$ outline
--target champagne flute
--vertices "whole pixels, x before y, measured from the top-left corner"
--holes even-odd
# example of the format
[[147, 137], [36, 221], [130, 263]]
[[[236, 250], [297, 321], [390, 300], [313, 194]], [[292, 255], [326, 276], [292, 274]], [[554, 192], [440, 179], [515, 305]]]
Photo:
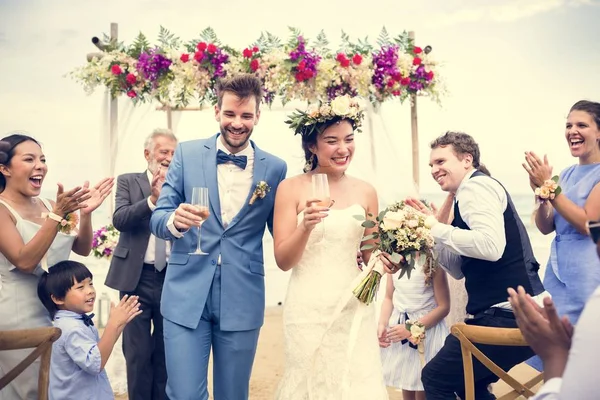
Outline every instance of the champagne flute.
[[[318, 199], [317, 205], [325, 207], [329, 207], [331, 203], [330, 193], [329, 188], [327, 174], [312, 174], [312, 194], [313, 198]], [[321, 241], [324, 237], [324, 220], [322, 220], [322, 230]]]
[[196, 249], [192, 252], [188, 254], [192, 255], [207, 255], [208, 253], [201, 251], [201, 228], [203, 223], [209, 216], [209, 205], [208, 188], [204, 187], [194, 187], [192, 191], [192, 195], [191, 204], [199, 209], [200, 213], [200, 217], [202, 220], [198, 229], [198, 239], [196, 245]]

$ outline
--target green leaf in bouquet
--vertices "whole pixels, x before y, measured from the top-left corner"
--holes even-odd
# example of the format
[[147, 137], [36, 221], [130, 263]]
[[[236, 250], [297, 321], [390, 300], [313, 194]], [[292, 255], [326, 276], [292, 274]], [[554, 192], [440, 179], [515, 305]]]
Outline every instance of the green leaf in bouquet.
[[370, 250], [376, 247], [376, 245], [374, 244], [367, 244], [363, 245], [360, 249], [361, 251], [364, 250]]
[[201, 39], [205, 42], [214, 44], [215, 45], [220, 47], [221, 43], [217, 37], [216, 33], [213, 28], [209, 26], [209, 27], [205, 28], [200, 34]]
[[427, 257], [425, 253], [426, 252], [420, 252], [419, 255], [419, 263], [424, 265], [426, 262]]
[[386, 46], [390, 44], [391, 40], [386, 28], [384, 26], [381, 31], [379, 36], [376, 42], [378, 46], [382, 47]]
[[360, 225], [363, 226], [365, 228], [373, 228], [377, 225], [376, 224], [374, 221], [370, 220], [366, 220]]
[[386, 210], [384, 210], [380, 212], [377, 218], [378, 221], [382, 221], [386, 213]]
[[353, 216], [356, 220], [361, 221], [365, 221], [366, 219], [364, 215], [355, 215]]
[[394, 234], [390, 231], [389, 230], [386, 234], [389, 240], [394, 241], [395, 239], [395, 238]]
[[393, 252], [395, 253], [392, 253], [390, 258], [393, 263], [398, 264], [399, 264], [401, 260], [401, 255], [399, 253]]
[[[408, 272], [409, 268], [405, 267], [402, 267], [399, 274], [398, 279], [400, 279]], [[410, 278], [409, 274], [408, 277]]]
[[362, 241], [365, 241], [373, 239], [377, 239], [379, 237], [378, 233], [373, 233], [368, 235], [367, 235], [362, 238]]

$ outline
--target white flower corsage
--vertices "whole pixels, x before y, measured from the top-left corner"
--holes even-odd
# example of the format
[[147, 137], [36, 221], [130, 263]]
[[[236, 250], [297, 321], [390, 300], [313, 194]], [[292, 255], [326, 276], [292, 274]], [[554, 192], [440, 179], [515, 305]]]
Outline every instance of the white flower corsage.
[[269, 185], [265, 181], [261, 181], [259, 182], [258, 182], [255, 189], [249, 202], [249, 205], [252, 205], [258, 199], [263, 199], [271, 189]]

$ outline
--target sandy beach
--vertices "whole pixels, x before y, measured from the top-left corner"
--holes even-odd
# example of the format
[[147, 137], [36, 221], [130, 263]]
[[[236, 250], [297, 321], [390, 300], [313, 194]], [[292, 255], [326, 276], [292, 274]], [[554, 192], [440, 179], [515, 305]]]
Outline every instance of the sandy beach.
[[[265, 318], [265, 323], [261, 331], [252, 376], [250, 383], [250, 400], [272, 400], [283, 372], [284, 358], [282, 319], [282, 307], [275, 307], [266, 309]], [[536, 375], [535, 371], [527, 365], [522, 364], [514, 368], [512, 375], [519, 381], [524, 382]], [[392, 388], [388, 388], [389, 396], [389, 400], [402, 400], [401, 392]], [[494, 386], [494, 392], [498, 395], [508, 392], [508, 386], [501, 382]], [[212, 391], [212, 377], [209, 372], [209, 391]], [[118, 396], [117, 399], [124, 400], [128, 396]], [[209, 399], [214, 399], [211, 395]], [[209, 371], [213, 368], [209, 367]]]

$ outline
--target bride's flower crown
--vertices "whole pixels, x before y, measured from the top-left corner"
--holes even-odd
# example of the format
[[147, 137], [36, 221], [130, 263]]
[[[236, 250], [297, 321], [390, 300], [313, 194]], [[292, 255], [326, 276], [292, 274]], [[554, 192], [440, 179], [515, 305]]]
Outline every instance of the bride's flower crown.
[[290, 128], [294, 130], [295, 134], [300, 134], [303, 136], [308, 136], [312, 134], [318, 126], [334, 118], [345, 119], [349, 120], [352, 124], [354, 129], [360, 132], [360, 127], [364, 118], [364, 103], [361, 98], [344, 95], [335, 98], [327, 102], [320, 101], [319, 104], [311, 104], [306, 111], [297, 110], [288, 117], [289, 118], [285, 123], [290, 125]]

